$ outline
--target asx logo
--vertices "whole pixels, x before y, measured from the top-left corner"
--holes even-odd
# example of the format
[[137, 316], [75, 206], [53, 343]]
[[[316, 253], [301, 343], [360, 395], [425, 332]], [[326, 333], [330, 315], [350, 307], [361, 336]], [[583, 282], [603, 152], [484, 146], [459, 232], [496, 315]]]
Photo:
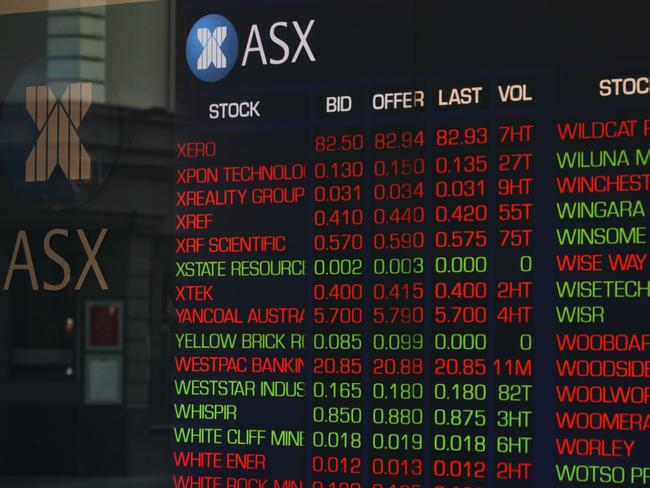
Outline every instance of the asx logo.
[[39, 131], [39, 136], [25, 163], [25, 182], [43, 182], [48, 180], [58, 166], [69, 181], [86, 181], [91, 179], [91, 158], [81, 142], [78, 131], [80, 126], [92, 103], [92, 83], [71, 83], [65, 90], [60, 100], [57, 100], [50, 87], [44, 85], [38, 86], [27, 86], [26, 91], [26, 109]]
[[[189, 68], [197, 78], [207, 82], [216, 82], [226, 77], [236, 64], [239, 52], [239, 43], [237, 31], [229, 20], [219, 14], [211, 14], [203, 17], [196, 22], [190, 31], [186, 43], [186, 56]], [[310, 62], [315, 62], [316, 58], [309, 43], [308, 38], [315, 23], [315, 19], [310, 19], [304, 27], [297, 21], [280, 21], [273, 23], [262, 36], [259, 24], [253, 24], [250, 28], [240, 66], [245, 67], [252, 59], [257, 59], [261, 65], [281, 65], [288, 62], [295, 63], [304, 55]], [[269, 53], [272, 47], [276, 53], [281, 52], [279, 58]]]
[[[62, 277], [58, 283], [50, 283], [44, 279], [40, 287], [37, 275], [37, 267], [32, 255], [30, 241], [26, 230], [19, 230], [2, 289], [6, 291], [10, 289], [16, 272], [26, 272], [31, 284], [31, 290], [59, 291], [69, 287], [73, 282], [72, 268], [68, 260], [56, 250], [53, 244], [54, 237], [69, 238], [70, 234], [68, 229], [57, 228], [51, 230], [43, 237], [41, 249], [50, 261], [60, 268]], [[97, 259], [98, 254], [108, 233], [108, 228], [102, 228], [93, 245], [83, 229], [76, 229], [76, 234], [87, 259], [85, 264], [74, 286], [75, 291], [80, 290], [92, 270], [99, 285], [102, 290], [109, 290], [108, 285]], [[47, 271], [53, 266], [46, 266]], [[23, 259], [19, 258], [22, 253]]]

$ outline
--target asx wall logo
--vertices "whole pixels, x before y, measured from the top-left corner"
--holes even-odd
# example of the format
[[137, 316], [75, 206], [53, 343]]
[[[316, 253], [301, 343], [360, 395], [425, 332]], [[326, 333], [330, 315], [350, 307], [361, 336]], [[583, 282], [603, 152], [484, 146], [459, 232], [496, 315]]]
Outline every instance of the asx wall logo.
[[58, 77], [52, 71], [52, 58], [43, 57], [34, 61], [17, 74], [12, 85], [0, 101], [0, 185], [4, 189], [0, 193], [0, 209], [17, 207], [61, 210], [82, 207], [100, 193], [111, 177], [117, 159], [122, 147], [120, 105], [107, 83], [91, 82], [73, 77]]
[[48, 85], [26, 87], [26, 108], [39, 132], [37, 140], [26, 161], [25, 168], [25, 182], [42, 182], [48, 180], [58, 166], [69, 181], [86, 181], [91, 179], [91, 159], [80, 139], [78, 130], [92, 103], [92, 83], [70, 83], [58, 101]]
[[[237, 62], [239, 50], [239, 41], [236, 29], [229, 20], [219, 14], [211, 14], [203, 17], [197, 21], [189, 32], [186, 43], [186, 55], [188, 66], [195, 76], [205, 82], [214, 82], [222, 80], [231, 72]], [[257, 24], [251, 25], [241, 63], [241, 67], [246, 67], [248, 63], [257, 61], [261, 65], [281, 65], [288, 62], [294, 64], [304, 56], [311, 62], [317, 61], [309, 43], [308, 38], [315, 23], [315, 19], [310, 19], [304, 26], [298, 21], [278, 21], [269, 26], [265, 36], [260, 33], [265, 29]], [[285, 34], [289, 31], [293, 31], [287, 38]], [[280, 57], [274, 57], [280, 52]]]

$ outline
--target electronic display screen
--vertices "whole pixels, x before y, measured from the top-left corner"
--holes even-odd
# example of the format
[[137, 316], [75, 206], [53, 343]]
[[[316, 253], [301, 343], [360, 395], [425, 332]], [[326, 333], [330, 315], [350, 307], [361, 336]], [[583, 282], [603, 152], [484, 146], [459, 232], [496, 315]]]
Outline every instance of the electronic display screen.
[[[635, 486], [647, 483], [648, 360], [647, 307], [650, 290], [645, 260], [650, 146], [648, 66], [634, 63], [636, 34], [629, 24], [593, 33], [593, 12], [564, 6], [479, 6], [457, 3], [385, 1], [269, 4], [255, 7], [225, 5], [214, 18], [212, 3], [187, 2], [179, 7], [177, 49], [188, 48], [177, 64], [178, 151], [176, 169], [176, 326], [175, 481], [178, 487], [203, 477], [207, 486], [416, 487]], [[603, 39], [611, 35], [619, 41], [609, 49]], [[210, 85], [210, 76], [224, 76]]]

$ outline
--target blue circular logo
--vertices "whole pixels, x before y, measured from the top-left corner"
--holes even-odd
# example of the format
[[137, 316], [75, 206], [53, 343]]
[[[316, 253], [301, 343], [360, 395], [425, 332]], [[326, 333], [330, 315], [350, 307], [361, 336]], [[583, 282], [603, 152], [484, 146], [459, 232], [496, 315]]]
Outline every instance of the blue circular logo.
[[239, 43], [235, 28], [229, 20], [219, 14], [211, 14], [203, 17], [195, 23], [188, 35], [186, 43], [186, 55], [188, 66], [197, 78], [207, 82], [216, 82], [227, 76], [234, 66], [237, 60]]

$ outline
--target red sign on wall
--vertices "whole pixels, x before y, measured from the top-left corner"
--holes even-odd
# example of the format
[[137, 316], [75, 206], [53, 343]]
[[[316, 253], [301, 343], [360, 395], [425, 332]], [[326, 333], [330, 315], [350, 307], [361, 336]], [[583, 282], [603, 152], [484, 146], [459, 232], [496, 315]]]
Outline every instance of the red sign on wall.
[[120, 304], [116, 303], [99, 303], [96, 302], [87, 304], [87, 310], [86, 347], [90, 349], [115, 350], [121, 349], [122, 338], [121, 333], [122, 308]]

